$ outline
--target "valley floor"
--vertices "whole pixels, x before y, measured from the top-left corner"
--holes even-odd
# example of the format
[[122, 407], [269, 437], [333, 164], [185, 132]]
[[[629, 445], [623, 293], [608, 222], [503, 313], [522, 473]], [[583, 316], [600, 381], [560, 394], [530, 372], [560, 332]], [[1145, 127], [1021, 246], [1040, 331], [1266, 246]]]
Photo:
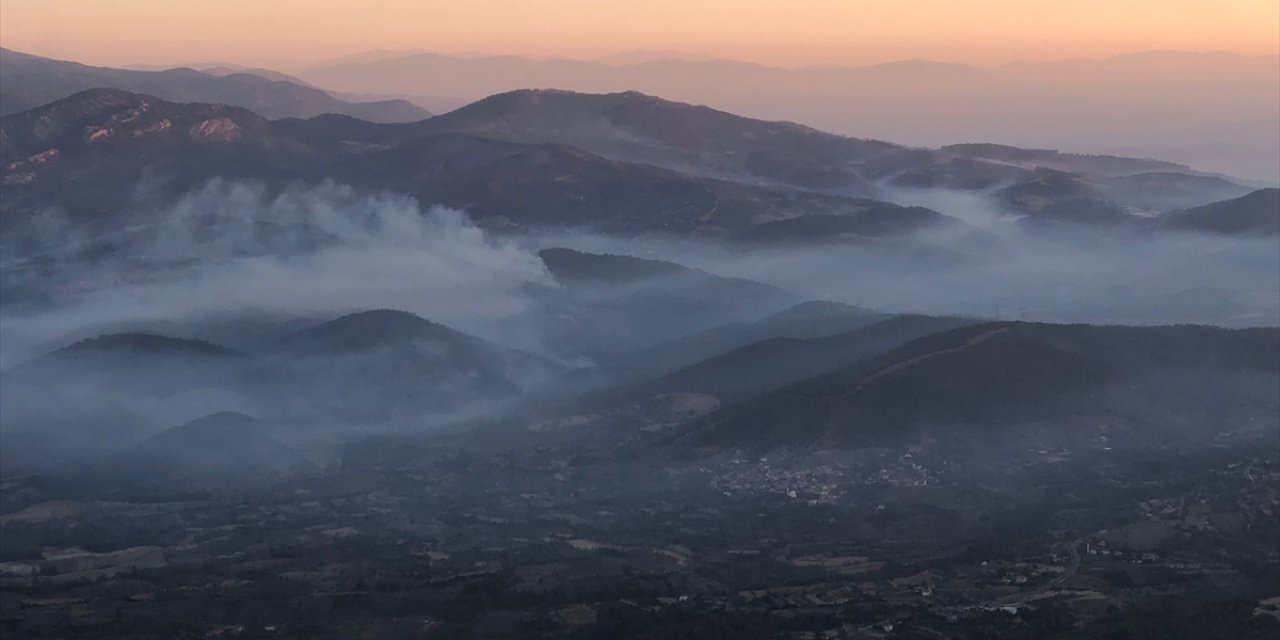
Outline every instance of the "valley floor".
[[3, 562], [0, 567], [0, 628], [13, 638], [351, 637], [516, 638], [809, 638], [1274, 637], [1280, 629], [1280, 547], [1280, 460], [1270, 426], [1204, 441], [1135, 448], [1092, 428], [1073, 441], [1049, 443], [1028, 435], [976, 442], [972, 435], [880, 450], [738, 452], [682, 462], [575, 444], [493, 450], [470, 438], [389, 436], [349, 446], [336, 468], [247, 487], [169, 492], [153, 487], [95, 487], [47, 477], [8, 478], [0, 485]]

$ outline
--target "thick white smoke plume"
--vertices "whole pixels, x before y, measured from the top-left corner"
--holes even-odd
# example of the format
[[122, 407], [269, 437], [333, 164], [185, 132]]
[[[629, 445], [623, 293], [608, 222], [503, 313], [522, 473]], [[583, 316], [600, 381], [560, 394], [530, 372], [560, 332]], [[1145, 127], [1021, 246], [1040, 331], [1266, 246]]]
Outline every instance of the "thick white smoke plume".
[[[459, 211], [438, 207], [424, 209], [411, 197], [389, 194], [365, 194], [331, 183], [272, 194], [262, 184], [216, 180], [181, 198], [166, 211], [146, 217], [160, 222], [117, 231], [105, 237], [88, 238], [62, 233], [54, 217], [43, 225], [46, 253], [58, 257], [52, 303], [31, 311], [5, 313], [0, 319], [0, 364], [6, 367], [54, 344], [143, 322], [183, 322], [247, 312], [278, 317], [331, 316], [348, 311], [384, 307], [406, 310], [466, 331], [481, 333], [495, 321], [519, 313], [526, 304], [520, 290], [530, 283], [551, 283], [537, 255], [512, 243], [493, 240]], [[94, 242], [124, 244], [103, 261], [82, 256]]]

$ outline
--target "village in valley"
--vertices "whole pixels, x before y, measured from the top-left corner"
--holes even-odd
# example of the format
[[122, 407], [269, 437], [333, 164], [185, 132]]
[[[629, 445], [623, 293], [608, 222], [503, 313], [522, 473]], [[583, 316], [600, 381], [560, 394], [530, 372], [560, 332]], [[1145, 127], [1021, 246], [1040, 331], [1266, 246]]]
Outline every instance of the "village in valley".
[[836, 451], [738, 451], [690, 461], [665, 460], [567, 444], [487, 449], [468, 437], [389, 436], [345, 447], [333, 468], [236, 487], [154, 486], [78, 487], [66, 479], [11, 478], [1, 486], [6, 555], [27, 556], [23, 544], [40, 545], [42, 559], [0, 562], [0, 625], [23, 637], [119, 637], [120, 631], [188, 637], [199, 627], [206, 637], [329, 637], [359, 625], [383, 637], [607, 637], [611, 630], [661, 637], [663, 625], [704, 624], [711, 637], [860, 638], [1035, 637], [1048, 632], [1121, 628], [1133, 605], [1159, 593], [1220, 603], [1225, 612], [1248, 606], [1254, 626], [1280, 624], [1271, 577], [1280, 559], [1280, 460], [1254, 432], [1159, 452], [1178, 466], [1106, 437], [1086, 436], [1076, 442], [987, 444], [926, 439], [906, 446]]

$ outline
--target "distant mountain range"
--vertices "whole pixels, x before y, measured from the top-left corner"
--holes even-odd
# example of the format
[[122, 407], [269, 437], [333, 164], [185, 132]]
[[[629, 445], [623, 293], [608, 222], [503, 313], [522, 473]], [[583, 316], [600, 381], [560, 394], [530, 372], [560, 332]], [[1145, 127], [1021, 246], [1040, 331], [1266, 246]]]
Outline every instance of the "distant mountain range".
[[212, 67], [201, 70], [182, 68], [158, 70], [136, 70], [89, 66], [73, 62], [53, 60], [0, 48], [0, 77], [4, 78], [0, 91], [0, 116], [40, 106], [88, 89], [109, 88], [140, 92], [175, 102], [220, 103], [249, 109], [267, 118], [310, 117], [328, 113], [342, 114], [377, 122], [404, 122], [430, 117], [429, 112], [409, 102], [399, 99], [357, 102], [346, 101], [295, 78], [267, 70]]
[[715, 176], [743, 177], [811, 188], [868, 189], [867, 180], [888, 180], [905, 187], [987, 188], [1035, 169], [1110, 178], [1157, 172], [1199, 175], [1188, 167], [1158, 160], [1060, 153], [1052, 150], [1022, 149], [998, 145], [954, 145], [933, 151], [874, 140], [841, 136], [786, 122], [771, 122], [743, 117], [703, 106], [684, 104], [631, 91], [599, 95], [556, 90], [522, 90], [495, 95], [412, 127], [420, 131], [460, 131], [482, 136], [529, 143], [550, 142], [569, 144], [604, 156], [643, 162]]
[[[444, 54], [420, 51], [368, 51], [290, 73], [218, 62], [192, 63], [175, 69], [153, 64], [110, 70], [4, 51], [7, 90], [0, 92], [0, 114], [17, 112], [92, 87], [120, 88], [181, 102], [221, 102], [249, 108], [269, 118], [339, 113], [374, 121], [409, 121], [452, 110], [489, 95], [530, 88], [554, 88], [591, 93], [638, 91], [766, 119], [795, 121], [841, 134], [929, 146], [978, 141], [1126, 156], [1160, 157], [1221, 174], [1240, 175], [1259, 187], [1280, 183], [1280, 123], [1270, 107], [1280, 100], [1280, 56], [1249, 57], [1223, 53], [1148, 52], [1095, 60], [1071, 60], [978, 67], [918, 60], [857, 67], [833, 65], [786, 69], [687, 54], [678, 51], [634, 52], [587, 61], [473, 54]], [[947, 118], [936, 118], [937, 104], [947, 104]], [[229, 79], [211, 83], [210, 75]]]
[[1205, 169], [1272, 183], [1280, 179], [1280, 121], [1273, 108], [1280, 102], [1280, 56], [1249, 57], [1223, 53], [1148, 52], [1095, 60], [1071, 60], [979, 67], [924, 61], [907, 61], [859, 67], [834, 65], [788, 69], [720, 59], [701, 59], [675, 53], [643, 54], [600, 60], [539, 59], [515, 56], [455, 55], [408, 50], [349, 57], [295, 72], [299, 77], [332, 90], [390, 95], [422, 93], [457, 96], [469, 100], [517, 89], [555, 88], [595, 94], [634, 90], [679, 101], [704, 104], [754, 117], [798, 122], [845, 135], [886, 139], [907, 144], [933, 146], [972, 141], [1166, 158]]
[[887, 204], [897, 190], [927, 188], [992, 192], [1012, 212], [1033, 221], [1144, 226], [1143, 218], [1130, 214], [1154, 203], [1197, 206], [1247, 193], [1248, 188], [1164, 162], [979, 145], [929, 150], [834, 135], [791, 124], [760, 121], [634, 93], [591, 95], [557, 91], [522, 91], [496, 96], [443, 116], [406, 124], [377, 124], [338, 115], [270, 121], [250, 111], [229, 106], [174, 103], [139, 94], [105, 89], [89, 91], [0, 119], [0, 176], [7, 193], [2, 208], [10, 230], [34, 213], [55, 205], [77, 220], [103, 225], [131, 203], [142, 176], [179, 194], [213, 177], [251, 179], [279, 185], [328, 179], [363, 188], [411, 194], [421, 202], [465, 208], [480, 224], [494, 229], [587, 228], [624, 234], [660, 233], [761, 242], [797, 242], [836, 237], [848, 242], [897, 238], [920, 230], [964, 227], [938, 211]]
[[[733, 235], [760, 223], [809, 213], [856, 214], [879, 204], [843, 195], [712, 178], [598, 156], [563, 144], [510, 142], [444, 130], [426, 121], [413, 125], [378, 125], [331, 115], [314, 120], [268, 121], [247, 110], [217, 105], [177, 104], [116, 90], [93, 90], [0, 120], [6, 220], [16, 221], [55, 204], [77, 220], [104, 222], [127, 206], [134, 193], [133, 186], [146, 172], [167, 183], [170, 190], [179, 194], [213, 177], [250, 179], [280, 184], [329, 179], [359, 187], [411, 194], [422, 202], [465, 208], [481, 224], [500, 229], [584, 227], [624, 233], [661, 232], [678, 234]], [[948, 220], [935, 212], [910, 220], [906, 227]], [[903, 230], [867, 227], [867, 236], [876, 237]]]

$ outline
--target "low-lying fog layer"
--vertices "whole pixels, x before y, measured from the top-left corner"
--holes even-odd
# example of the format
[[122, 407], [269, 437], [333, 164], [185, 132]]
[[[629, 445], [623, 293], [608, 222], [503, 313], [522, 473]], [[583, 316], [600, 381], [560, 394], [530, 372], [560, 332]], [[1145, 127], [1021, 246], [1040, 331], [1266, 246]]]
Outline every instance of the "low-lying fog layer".
[[1280, 249], [1275, 238], [1246, 238], [1175, 232], [1147, 233], [1104, 227], [1027, 228], [991, 198], [979, 193], [902, 189], [891, 191], [894, 203], [931, 207], [982, 231], [984, 235], [927, 232], [900, 243], [828, 245], [744, 250], [738, 247], [669, 238], [625, 239], [571, 233], [542, 236], [542, 244], [668, 260], [714, 272], [778, 285], [808, 299], [836, 300], [879, 310], [1041, 321], [1140, 324], [1201, 323], [1229, 326], [1272, 326], [1280, 323]]
[[[188, 324], [248, 312], [265, 317], [326, 319], [351, 310], [398, 308], [499, 343], [552, 355], [537, 335], [517, 321], [530, 309], [529, 287], [556, 286], [535, 251], [548, 245], [668, 260], [721, 275], [742, 277], [786, 288], [801, 298], [841, 301], [879, 310], [1057, 321], [1143, 324], [1189, 322], [1245, 327], [1280, 323], [1280, 255], [1275, 240], [1077, 228], [1028, 231], [982, 195], [941, 192], [898, 192], [898, 201], [931, 206], [982, 230], [980, 240], [930, 236], [879, 244], [753, 249], [673, 238], [613, 238], [578, 232], [549, 233], [534, 237], [499, 235], [475, 227], [463, 212], [424, 205], [402, 195], [358, 193], [341, 185], [329, 184], [271, 195], [260, 184], [214, 181], [152, 218], [163, 224], [122, 229], [108, 237], [78, 238], [53, 215], [20, 243], [24, 251], [4, 263], [7, 299], [0, 316], [0, 366], [7, 367], [72, 340], [145, 323], [154, 329], [166, 322]], [[39, 292], [37, 304], [24, 304], [30, 292]]]
[[942, 255], [901, 251], [901, 247], [840, 246], [742, 251], [731, 248], [665, 240], [646, 243], [598, 237], [558, 236], [545, 241], [597, 252], [625, 252], [680, 262], [720, 274], [753, 279], [787, 288], [806, 298], [837, 300], [884, 311], [944, 314], [1039, 321], [1141, 324], [1202, 323], [1230, 326], [1270, 326], [1280, 321], [1280, 303], [1276, 295], [1280, 257], [1273, 239], [1235, 239], [1186, 234], [1108, 237], [1107, 231], [1078, 229], [1055, 236], [1027, 235], [1011, 228], [1003, 241], [983, 254]]

